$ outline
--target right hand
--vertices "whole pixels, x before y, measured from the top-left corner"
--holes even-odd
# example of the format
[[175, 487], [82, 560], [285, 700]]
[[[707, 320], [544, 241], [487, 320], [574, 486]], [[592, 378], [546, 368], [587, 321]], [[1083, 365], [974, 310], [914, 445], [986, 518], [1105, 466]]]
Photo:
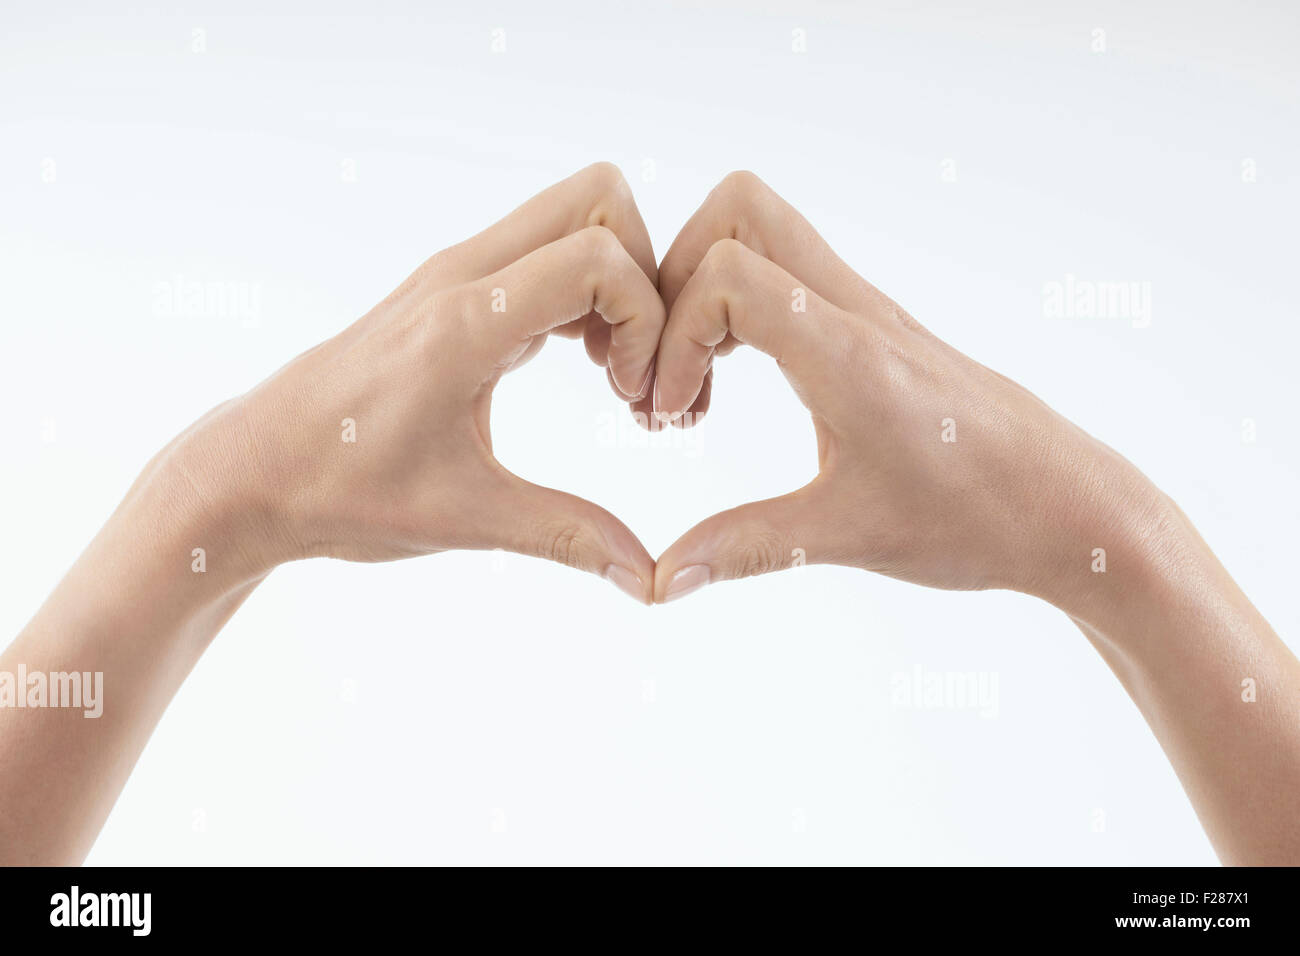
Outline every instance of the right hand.
[[1067, 607], [1096, 583], [1090, 567], [1094, 547], [1112, 549], [1117, 559], [1152, 542], [1175, 509], [1129, 462], [1058, 415], [1028, 391], [945, 344], [840, 260], [805, 219], [751, 173], [728, 175], [687, 223], [660, 265], [660, 290], [670, 315], [659, 347], [653, 402], [658, 418], [692, 426], [707, 409], [713, 357], [745, 342], [772, 356], [812, 415], [819, 448], [819, 475], [801, 490], [715, 515], [688, 531], [658, 559], [655, 600], [674, 599], [703, 584], [787, 568], [797, 553], [806, 561], [849, 565], [944, 589], [1009, 588], [1034, 593]]

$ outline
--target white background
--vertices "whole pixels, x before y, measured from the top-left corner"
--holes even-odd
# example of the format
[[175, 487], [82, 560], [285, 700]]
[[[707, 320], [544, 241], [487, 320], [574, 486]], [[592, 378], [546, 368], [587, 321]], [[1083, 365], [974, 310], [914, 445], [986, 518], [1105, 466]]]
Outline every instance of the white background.
[[[0, 30], [0, 632], [16, 634], [109, 513], [147, 458], [194, 418], [364, 313], [430, 254], [482, 228], [546, 185], [599, 158], [624, 168], [660, 254], [709, 189], [730, 169], [752, 168], [803, 212], [846, 260], [952, 344], [1017, 380], [1136, 462], [1185, 509], [1281, 635], [1297, 634], [1296, 249], [1300, 14], [1288, 3], [1025, 3], [988, 4], [670, 4], [365, 4], [313, 4], [268, 17], [265, 3], [86, 5], [5, 4]], [[215, 641], [164, 717], [90, 857], [90, 863], [448, 862], [1214, 863], [1214, 856], [1168, 763], [1119, 684], [1064, 615], [1020, 595], [939, 593], [846, 569], [815, 567], [712, 588], [668, 607], [641, 608], [599, 579], [522, 557], [461, 553], [374, 567], [319, 561], [278, 569]], [[770, 361], [747, 352], [718, 363], [713, 411], [698, 431], [649, 444], [632, 428], [578, 343], [558, 340], [499, 389], [493, 427], [500, 458], [525, 476], [591, 497], [621, 516], [655, 554], [712, 511], [795, 488], [816, 470], [808, 417]], [[1043, 285], [1065, 278], [1150, 282], [1153, 321], [1046, 318]], [[915, 670], [997, 675], [997, 711], [900, 707], [893, 679]], [[158, 309], [158, 288], [178, 280], [259, 290], [256, 323], [222, 309], [196, 314]], [[806, 30], [807, 52], [792, 51], [793, 30]]]

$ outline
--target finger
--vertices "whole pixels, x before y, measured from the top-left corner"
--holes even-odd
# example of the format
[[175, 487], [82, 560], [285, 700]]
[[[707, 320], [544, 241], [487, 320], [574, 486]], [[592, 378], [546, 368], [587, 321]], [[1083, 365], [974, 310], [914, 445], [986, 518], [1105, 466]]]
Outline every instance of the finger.
[[489, 546], [555, 561], [601, 576], [641, 603], [651, 604], [655, 567], [653, 559], [633, 533], [608, 511], [583, 498], [531, 483], [500, 468], [501, 485], [492, 495], [497, 522], [487, 530]]
[[735, 239], [805, 281], [807, 287], [826, 300], [850, 312], [895, 305], [839, 258], [812, 225], [795, 209], [751, 171], [737, 171], [725, 177], [686, 224], [665, 255], [660, 267], [660, 291], [669, 310], [714, 243], [725, 238]]
[[587, 323], [582, 334], [585, 349], [590, 359], [598, 366], [608, 368], [608, 354], [611, 331], [610, 326], [602, 321]]
[[504, 370], [507, 372], [513, 371], [519, 368], [535, 357], [545, 344], [546, 340], [546, 336], [535, 336], [521, 354], [510, 362], [509, 366]]
[[828, 545], [831, 536], [824, 530], [826, 523], [818, 506], [819, 496], [815, 482], [795, 492], [776, 498], [750, 503], [710, 517], [684, 534], [657, 560], [653, 599], [658, 603], [675, 600], [707, 584], [771, 572], [811, 562], [830, 560]]
[[505, 368], [527, 348], [533, 337], [595, 310], [610, 327], [609, 368], [616, 384], [625, 395], [637, 395], [645, 386], [665, 320], [664, 309], [656, 288], [611, 231], [600, 226], [584, 229], [537, 249], [501, 270], [451, 292], [445, 302], [469, 318], [476, 347], [493, 367]]
[[711, 366], [705, 373], [702, 384], [693, 402], [684, 415], [672, 421], [674, 427], [683, 428], [690, 427], [700, 422], [709, 409], [710, 405], [714, 371]]
[[806, 390], [819, 391], [835, 358], [832, 353], [836, 340], [844, 337], [834, 324], [849, 324], [855, 320], [809, 291], [785, 270], [732, 238], [715, 242], [675, 301], [659, 345], [652, 403], [655, 415], [666, 422], [678, 419], [700, 399], [716, 348], [730, 335], [774, 357], [807, 402]]
[[632, 195], [631, 189], [617, 166], [606, 162], [593, 164], [536, 195], [501, 220], [480, 233], [435, 255], [420, 270], [439, 288], [464, 284], [498, 271], [542, 246], [590, 226], [603, 226], [615, 234], [652, 283], [657, 281], [657, 266], [649, 235]]
[[585, 316], [553, 328], [549, 334], [571, 339], [575, 339], [582, 338], [585, 334], [588, 318], [599, 318], [593, 314], [589, 316]]
[[[614, 380], [612, 373], [606, 368], [608, 380], [612, 390], [622, 399], [632, 405], [646, 399], [647, 395], [627, 395], [617, 384]], [[650, 368], [646, 377], [643, 381], [642, 388], [645, 392], [649, 391], [650, 382], [653, 378], [654, 361], [652, 358]]]
[[[662, 420], [654, 414], [652, 394], [630, 401], [629, 406], [636, 423], [650, 432], [656, 432], [668, 427], [672, 427], [684, 429], [698, 424], [709, 411], [713, 378], [713, 372], [711, 368], [706, 374], [702, 385], [694, 401], [685, 414], [670, 421]], [[649, 391], [653, 392], [653, 385]]]

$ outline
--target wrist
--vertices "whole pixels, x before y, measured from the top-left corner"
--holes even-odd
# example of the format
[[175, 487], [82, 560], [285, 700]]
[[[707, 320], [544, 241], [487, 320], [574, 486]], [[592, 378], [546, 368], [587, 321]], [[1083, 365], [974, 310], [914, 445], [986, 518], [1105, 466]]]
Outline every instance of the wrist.
[[1177, 505], [1127, 463], [1113, 474], [1091, 486], [1093, 504], [1057, 524], [1055, 552], [1042, 566], [1050, 571], [1031, 591], [1121, 647], [1134, 642], [1196, 596], [1204, 596], [1215, 587], [1217, 561]]
[[202, 494], [183, 470], [175, 468], [165, 452], [150, 464], [23, 633], [40, 635], [68, 653], [95, 655], [110, 642], [120, 661], [140, 653], [138, 670], [166, 661], [192, 662], [233, 611], [270, 570], [238, 534], [232, 509]]
[[160, 572], [170, 574], [182, 568], [196, 597], [216, 599], [264, 578], [275, 566], [300, 556], [283, 529], [282, 513], [267, 482], [259, 480], [258, 454], [247, 439], [249, 431], [238, 422], [237, 398], [206, 416], [160, 452], [142, 472], [113, 518], [146, 537], [144, 545]]

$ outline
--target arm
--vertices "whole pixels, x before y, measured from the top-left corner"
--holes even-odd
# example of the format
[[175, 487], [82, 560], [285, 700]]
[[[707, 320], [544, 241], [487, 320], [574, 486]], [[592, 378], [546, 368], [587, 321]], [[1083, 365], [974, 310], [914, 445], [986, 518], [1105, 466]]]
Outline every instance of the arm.
[[1041, 597], [1070, 614], [1120, 678], [1163, 745], [1221, 859], [1230, 863], [1300, 863], [1300, 664], [1231, 580], [1182, 513], [1129, 462], [1064, 419], [1023, 388], [952, 349], [848, 267], [800, 215], [750, 173], [728, 176], [684, 228], [660, 265], [660, 289], [670, 314], [659, 349], [653, 401], [657, 423], [691, 425], [708, 409], [712, 357], [745, 342], [773, 356], [812, 415], [818, 441], [820, 472], [804, 489], [713, 516], [686, 533], [657, 561], [655, 600], [673, 600], [706, 583], [776, 570], [800, 547], [809, 561], [856, 566], [936, 588], [1009, 588]]
[[217, 408], [172, 442], [146, 469], [110, 520], [16, 640], [0, 656], [0, 694], [4, 674], [88, 674], [100, 709], [0, 706], [0, 864], [74, 863], [84, 859], [163, 710], [215, 634], [276, 564], [316, 555], [375, 562], [459, 548], [510, 550], [550, 558], [604, 576], [637, 599], [649, 603], [654, 561], [623, 523], [589, 501], [529, 483], [506, 470], [492, 455], [489, 422], [492, 390], [502, 374], [535, 354], [551, 331], [585, 337], [589, 353], [608, 373], [617, 395], [631, 402], [648, 392], [649, 370], [665, 319], [649, 237], [618, 170], [602, 163], [547, 190], [485, 232], [432, 258], [381, 304], [342, 333], [303, 354], [252, 391]]
[[1057, 604], [1068, 612], [1133, 698], [1169, 757], [1221, 861], [1231, 865], [1297, 865], [1300, 854], [1300, 663], [1242, 592], [1177, 507], [1166, 501], [1168, 524], [1153, 535], [1157, 548], [1137, 551], [1139, 579], [1132, 588], [1101, 588], [1098, 592]]

